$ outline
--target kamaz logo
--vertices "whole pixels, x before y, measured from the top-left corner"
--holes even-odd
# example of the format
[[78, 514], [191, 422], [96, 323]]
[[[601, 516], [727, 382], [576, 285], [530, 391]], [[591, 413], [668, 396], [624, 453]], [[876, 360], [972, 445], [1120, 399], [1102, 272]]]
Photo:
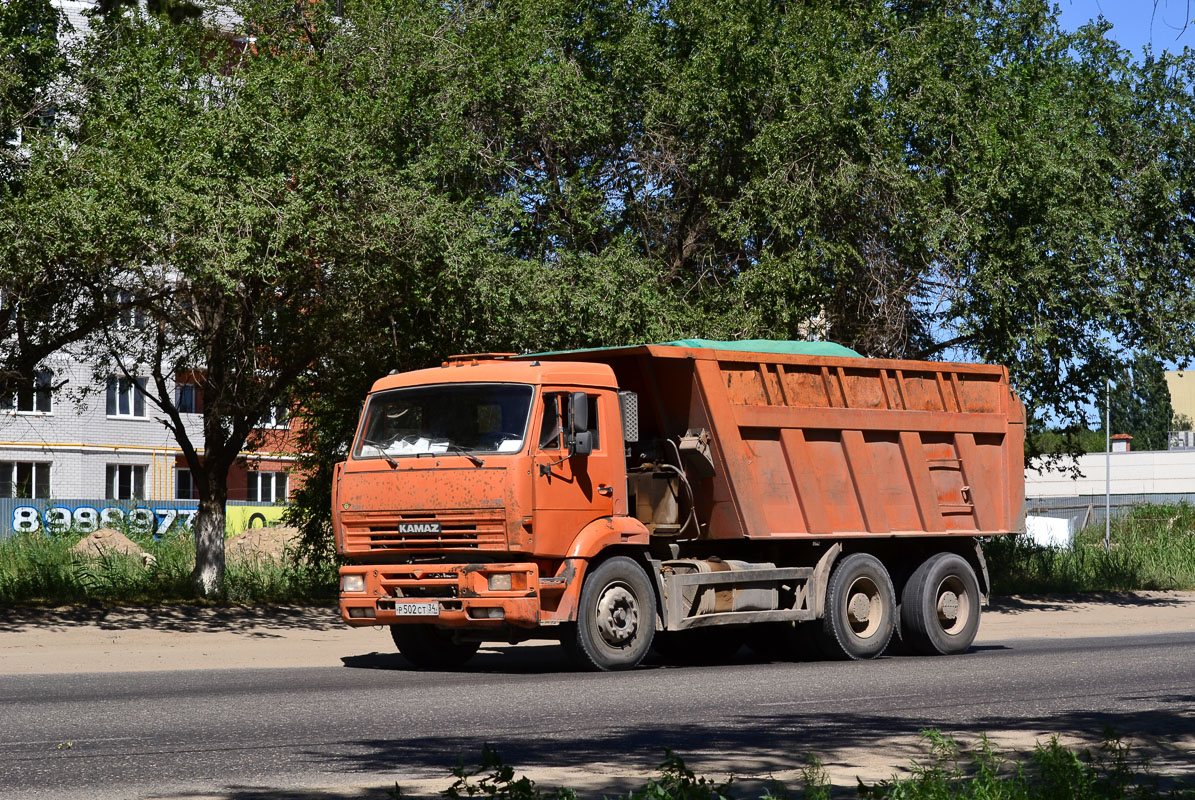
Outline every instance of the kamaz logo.
[[413, 522], [409, 523], [398, 523], [398, 533], [403, 534], [437, 534], [441, 533], [441, 524], [437, 522], [422, 522], [416, 523]]

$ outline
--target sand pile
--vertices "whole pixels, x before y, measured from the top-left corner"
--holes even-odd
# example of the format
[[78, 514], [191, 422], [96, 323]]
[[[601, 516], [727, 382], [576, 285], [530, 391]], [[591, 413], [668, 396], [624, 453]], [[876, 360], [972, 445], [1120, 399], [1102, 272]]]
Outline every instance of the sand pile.
[[89, 534], [70, 548], [71, 552], [84, 557], [95, 558], [116, 554], [136, 556], [147, 566], [155, 563], [156, 559], [119, 531], [113, 529], [103, 528]]
[[226, 551], [229, 555], [246, 559], [261, 560], [270, 559], [282, 562], [288, 552], [294, 552], [297, 547], [299, 535], [297, 528], [288, 526], [273, 526], [260, 528], [251, 528], [226, 541]]

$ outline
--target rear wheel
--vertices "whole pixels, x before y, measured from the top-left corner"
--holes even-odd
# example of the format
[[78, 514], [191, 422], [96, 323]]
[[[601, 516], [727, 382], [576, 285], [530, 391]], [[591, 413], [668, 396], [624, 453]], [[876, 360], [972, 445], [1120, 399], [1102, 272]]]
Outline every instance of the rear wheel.
[[426, 624], [412, 624], [410, 625], [394, 625], [390, 627], [392, 637], [399, 652], [416, 666], [425, 669], [450, 669], [462, 666], [476, 653], [480, 646], [479, 642], [455, 642], [450, 633]]
[[571, 660], [583, 669], [605, 671], [631, 669], [637, 666], [647, 654], [654, 636], [656, 619], [654, 595], [648, 576], [638, 563], [628, 557], [616, 556], [601, 563], [585, 577], [580, 596], [577, 623], [564, 631], [562, 642]]
[[843, 558], [836, 564], [829, 581], [826, 598], [825, 617], [822, 622], [820, 639], [827, 654], [832, 657], [852, 659], [865, 659], [877, 657], [886, 649], [895, 629], [896, 605], [895, 592], [888, 572], [880, 561], [870, 554], [854, 553]]
[[945, 655], [961, 653], [969, 649], [978, 631], [980, 614], [980, 591], [975, 573], [965, 559], [955, 553], [938, 553], [925, 561], [913, 573], [902, 592], [901, 615], [902, 639], [913, 652], [922, 655]]

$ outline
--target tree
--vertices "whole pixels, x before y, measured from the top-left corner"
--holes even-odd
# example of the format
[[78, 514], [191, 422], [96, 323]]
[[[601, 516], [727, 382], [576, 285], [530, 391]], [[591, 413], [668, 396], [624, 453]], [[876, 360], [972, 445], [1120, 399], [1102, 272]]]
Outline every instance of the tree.
[[[442, 248], [390, 258], [379, 236], [360, 254], [396, 280], [384, 347], [354, 347], [354, 368], [372, 374], [435, 363], [449, 351], [544, 349], [701, 335], [721, 337], [831, 338], [873, 356], [974, 359], [1006, 364], [1035, 424], [1086, 429], [1093, 399], [1134, 351], [1184, 363], [1195, 351], [1195, 309], [1186, 270], [1195, 244], [1195, 165], [1188, 132], [1195, 126], [1191, 54], [1130, 58], [1097, 24], [1067, 35], [1042, 0], [943, 4], [872, 2], [849, 6], [734, 0], [574, 4], [553, 0], [429, 5], [398, 1], [344, 4], [349, 26], [327, 45], [354, 65], [341, 76], [357, 138], [372, 142], [397, 199], [420, 195], [418, 218], [444, 231]], [[351, 433], [352, 410], [369, 380], [334, 370], [315, 372], [303, 392], [314, 408], [338, 390], [352, 388], [311, 432], [330, 441], [309, 449], [333, 460]], [[402, 218], [413, 210], [396, 199], [386, 211]]]
[[1111, 396], [1111, 433], [1126, 433], [1133, 436], [1133, 448], [1137, 450], [1164, 450], [1168, 448], [1171, 423], [1174, 413], [1162, 363], [1146, 354], [1138, 354], [1130, 369], [1124, 371], [1115, 383]]
[[[76, 141], [55, 178], [59, 195], [93, 194], [104, 199], [112, 226], [104, 249], [118, 276], [108, 288], [138, 312], [90, 339], [85, 353], [100, 379], [113, 372], [145, 394], [180, 445], [195, 482], [200, 504], [193, 525], [196, 544], [195, 587], [204, 596], [218, 593], [222, 584], [228, 472], [252, 437], [255, 424], [276, 405], [289, 403], [296, 380], [321, 359], [336, 351], [348, 318], [369, 318], [370, 276], [345, 257], [358, 233], [357, 214], [369, 206], [372, 183], [337, 126], [334, 85], [311, 43], [282, 20], [255, 20], [256, 49], [238, 48], [232, 34], [202, 23], [168, 24], [154, 16], [119, 9], [97, 22], [81, 54], [79, 85], [85, 89]], [[202, 444], [189, 428], [172, 389], [176, 375], [194, 374], [203, 393]]]
[[[1105, 380], [1140, 353], [1184, 365], [1195, 352], [1195, 299], [1187, 284], [1195, 240], [1194, 55], [1128, 56], [1097, 24], [1067, 35], [1043, 0], [797, 4], [768, 0], [418, 2], [399, 0], [313, 4], [264, 0], [243, 6], [236, 32], [133, 13], [119, 3], [90, 40], [76, 85], [83, 100], [74, 144], [51, 152], [37, 172], [45, 204], [80, 194], [92, 208], [83, 217], [64, 210], [69, 235], [48, 240], [75, 261], [119, 270], [107, 281], [136, 295], [150, 325], [109, 335], [109, 350], [159, 365], [163, 379], [182, 366], [205, 369], [213, 404], [206, 455], [193, 456], [217, 506], [223, 468], [270, 393], [293, 398], [319, 416], [309, 452], [331, 460], [344, 444], [362, 391], [378, 373], [433, 364], [450, 351], [527, 350], [703, 335], [718, 337], [832, 338], [874, 356], [975, 359], [1006, 364], [1035, 424], [1082, 429]], [[253, 45], [239, 54], [227, 44], [236, 37]], [[155, 389], [168, 423], [170, 399]]]

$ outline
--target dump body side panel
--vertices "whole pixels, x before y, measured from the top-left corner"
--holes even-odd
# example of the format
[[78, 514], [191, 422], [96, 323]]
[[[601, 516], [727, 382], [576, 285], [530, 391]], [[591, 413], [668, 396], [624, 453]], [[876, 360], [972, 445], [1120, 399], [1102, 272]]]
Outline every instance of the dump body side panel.
[[1019, 529], [1023, 504], [1024, 410], [1009, 390], [1007, 370], [998, 366], [740, 352], [666, 346], [642, 346], [585, 355], [611, 365], [621, 387], [639, 392], [642, 436], [677, 438], [689, 428], [705, 428], [712, 432], [716, 474], [695, 484], [703, 538], [799, 538], [1001, 534]]

